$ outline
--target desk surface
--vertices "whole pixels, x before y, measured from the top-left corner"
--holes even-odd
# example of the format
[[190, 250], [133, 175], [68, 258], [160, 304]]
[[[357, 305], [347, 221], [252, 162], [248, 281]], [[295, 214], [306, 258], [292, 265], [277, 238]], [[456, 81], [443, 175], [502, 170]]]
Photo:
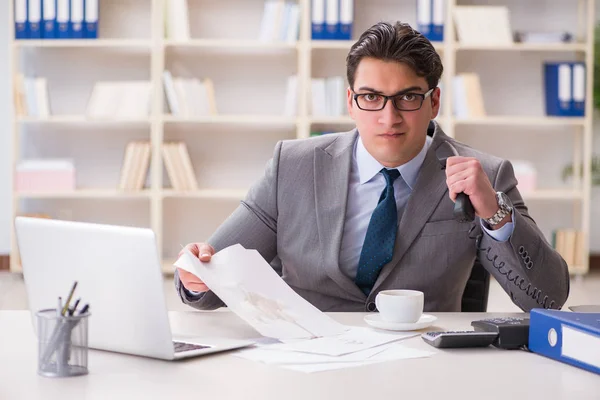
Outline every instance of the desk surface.
[[[226, 353], [171, 362], [93, 350], [89, 354], [89, 376], [57, 379], [39, 377], [36, 372], [37, 348], [29, 311], [0, 311], [0, 399], [87, 399], [190, 399], [194, 398], [211, 399], [369, 399], [386, 398], [409, 399], [418, 397], [424, 399], [525, 399], [600, 399], [600, 377], [592, 373], [533, 354], [522, 351], [506, 351], [493, 348], [473, 349], [436, 350], [437, 354], [429, 358], [395, 361], [354, 368], [308, 374], [266, 365], [235, 357]], [[235, 338], [256, 338], [259, 334], [229, 311], [203, 312], [170, 312], [173, 333], [185, 335], [220, 335]], [[501, 314], [439, 313], [437, 324], [429, 330], [451, 330], [470, 329], [470, 321]], [[331, 313], [334, 318], [348, 325], [364, 326], [363, 313]], [[403, 342], [408, 346], [432, 350], [419, 336]]]

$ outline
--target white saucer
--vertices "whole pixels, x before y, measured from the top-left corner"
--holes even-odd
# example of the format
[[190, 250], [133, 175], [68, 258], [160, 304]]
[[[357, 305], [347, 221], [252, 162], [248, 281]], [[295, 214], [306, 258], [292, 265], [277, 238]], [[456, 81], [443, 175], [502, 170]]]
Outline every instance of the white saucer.
[[392, 322], [384, 321], [379, 313], [375, 313], [373, 314], [369, 314], [364, 317], [365, 322], [369, 325], [373, 327], [386, 330], [401, 331], [409, 331], [423, 329], [428, 327], [432, 325], [437, 319], [437, 317], [432, 315], [426, 314], [422, 314], [421, 318], [417, 322], [409, 323], [404, 323]]

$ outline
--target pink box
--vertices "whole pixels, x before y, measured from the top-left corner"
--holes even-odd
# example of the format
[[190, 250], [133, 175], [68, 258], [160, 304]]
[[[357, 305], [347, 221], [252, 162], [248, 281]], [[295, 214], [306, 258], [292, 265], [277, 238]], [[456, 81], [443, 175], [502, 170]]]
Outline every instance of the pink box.
[[57, 161], [44, 162], [40, 161], [23, 162], [17, 168], [15, 178], [15, 190], [18, 192], [41, 192], [70, 191], [75, 190], [75, 170], [72, 163]]

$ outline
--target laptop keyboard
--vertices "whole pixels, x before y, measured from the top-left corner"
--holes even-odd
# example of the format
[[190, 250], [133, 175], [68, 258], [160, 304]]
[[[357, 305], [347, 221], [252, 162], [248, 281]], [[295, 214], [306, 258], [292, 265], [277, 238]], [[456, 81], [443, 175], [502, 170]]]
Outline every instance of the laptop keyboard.
[[190, 343], [181, 342], [173, 341], [175, 353], [179, 353], [192, 350], [198, 350], [200, 349], [211, 348], [212, 346], [194, 344]]

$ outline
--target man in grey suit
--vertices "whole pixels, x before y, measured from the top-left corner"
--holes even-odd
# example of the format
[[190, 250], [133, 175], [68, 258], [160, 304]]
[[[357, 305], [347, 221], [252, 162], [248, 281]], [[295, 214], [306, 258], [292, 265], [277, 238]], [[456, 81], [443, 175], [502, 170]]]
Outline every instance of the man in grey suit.
[[[376, 293], [386, 289], [416, 289], [425, 293], [425, 311], [460, 311], [462, 296], [476, 256], [482, 264], [499, 282], [515, 304], [527, 311], [534, 307], [561, 308], [570, 292], [567, 264], [547, 242], [531, 217], [516, 186], [517, 182], [510, 162], [477, 151], [448, 137], [434, 120], [440, 107], [440, 90], [437, 86], [443, 70], [440, 58], [429, 41], [406, 24], [378, 23], [363, 33], [347, 56], [347, 107], [357, 126], [353, 131], [306, 139], [279, 142], [262, 178], [251, 188], [245, 200], [205, 243], [193, 243], [186, 246], [203, 261], [209, 261], [214, 252], [237, 243], [257, 251], [278, 270], [284, 281], [300, 295], [322, 311], [374, 311]], [[224, 304], [198, 277], [178, 269], [175, 278], [176, 287], [184, 303], [200, 309], [214, 309]], [[459, 222], [453, 216], [454, 201], [461, 191], [469, 197], [476, 215], [474, 222]], [[446, 170], [441, 167], [435, 150], [450, 143], [459, 155], [447, 159]]]

